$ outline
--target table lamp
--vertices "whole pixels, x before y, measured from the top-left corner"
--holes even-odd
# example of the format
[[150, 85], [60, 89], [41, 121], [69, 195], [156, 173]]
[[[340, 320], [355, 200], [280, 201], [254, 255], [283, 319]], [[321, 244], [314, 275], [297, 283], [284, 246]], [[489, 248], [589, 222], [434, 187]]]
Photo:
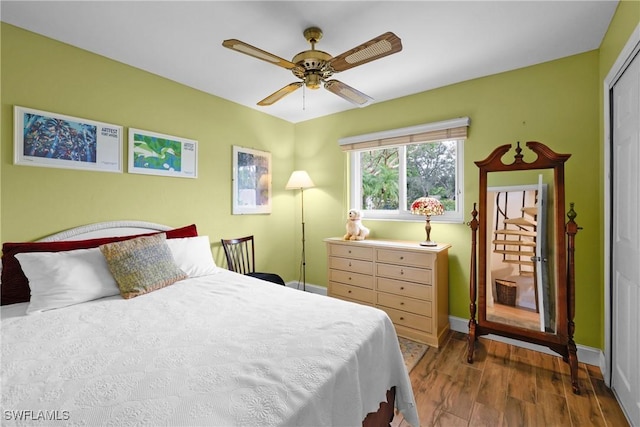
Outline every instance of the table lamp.
[[444, 207], [440, 201], [432, 197], [421, 197], [412, 202], [411, 207], [411, 213], [413, 214], [426, 216], [426, 223], [425, 227], [426, 233], [426, 241], [420, 242], [420, 246], [437, 246], [437, 243], [430, 239], [431, 226], [430, 223], [430, 217], [434, 215], [442, 215], [444, 212]]

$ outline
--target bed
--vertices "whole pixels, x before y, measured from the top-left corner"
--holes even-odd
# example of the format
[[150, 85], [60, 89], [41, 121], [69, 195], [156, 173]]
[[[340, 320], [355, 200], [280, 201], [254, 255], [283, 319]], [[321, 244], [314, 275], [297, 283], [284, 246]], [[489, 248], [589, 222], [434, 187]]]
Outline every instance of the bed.
[[[395, 406], [409, 423], [417, 427], [419, 423], [411, 387], [393, 325], [385, 313], [377, 309], [276, 285], [214, 266], [208, 236], [199, 236], [192, 225], [188, 237], [165, 225], [133, 221], [94, 224], [57, 233], [34, 244], [3, 244], [2, 302], [11, 301], [4, 290], [12, 267], [8, 258], [17, 257], [32, 288], [31, 302], [19, 302], [1, 306], [2, 395], [3, 425], [124, 425], [183, 426], [280, 425], [284, 426], [361, 425], [388, 425]], [[96, 257], [95, 243], [118, 246], [152, 239], [162, 239], [170, 249], [176, 265], [187, 277], [146, 293], [127, 298], [105, 285], [96, 293], [84, 295], [92, 274], [73, 264], [78, 257]], [[77, 280], [71, 291], [47, 297], [61, 282]], [[104, 274], [94, 281], [107, 280]]]

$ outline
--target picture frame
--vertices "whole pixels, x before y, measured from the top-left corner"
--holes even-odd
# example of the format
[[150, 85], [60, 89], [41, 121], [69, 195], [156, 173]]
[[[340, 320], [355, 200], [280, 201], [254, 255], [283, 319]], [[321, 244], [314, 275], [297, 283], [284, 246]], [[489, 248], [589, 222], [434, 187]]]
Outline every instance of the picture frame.
[[249, 214], [271, 214], [272, 187], [272, 170], [271, 155], [269, 152], [237, 146], [233, 146], [232, 191], [232, 197], [233, 203], [232, 214], [236, 215]]
[[122, 127], [117, 125], [14, 105], [14, 164], [19, 165], [123, 173]]
[[198, 142], [194, 140], [140, 129], [129, 128], [128, 172], [138, 174], [165, 176], [197, 179], [197, 166]]

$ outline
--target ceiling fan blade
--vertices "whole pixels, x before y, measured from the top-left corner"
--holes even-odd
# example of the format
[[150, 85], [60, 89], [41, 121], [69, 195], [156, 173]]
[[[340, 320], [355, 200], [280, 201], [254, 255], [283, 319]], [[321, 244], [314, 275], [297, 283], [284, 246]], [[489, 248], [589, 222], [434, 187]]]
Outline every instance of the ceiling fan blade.
[[334, 72], [340, 72], [398, 52], [402, 50], [401, 39], [391, 32], [387, 32], [375, 38], [337, 56], [331, 59], [329, 63]]
[[294, 91], [301, 87], [304, 84], [301, 82], [294, 82], [280, 89], [257, 103], [257, 105], [264, 106], [268, 106], [273, 104]]
[[245, 43], [236, 39], [231, 39], [227, 40], [224, 40], [222, 44], [223, 46], [236, 51], [273, 64], [290, 70], [297, 67], [297, 65], [280, 57]]
[[367, 95], [337, 80], [328, 80], [330, 81], [325, 81], [324, 88], [350, 102], [360, 107], [364, 107], [372, 103], [374, 99]]

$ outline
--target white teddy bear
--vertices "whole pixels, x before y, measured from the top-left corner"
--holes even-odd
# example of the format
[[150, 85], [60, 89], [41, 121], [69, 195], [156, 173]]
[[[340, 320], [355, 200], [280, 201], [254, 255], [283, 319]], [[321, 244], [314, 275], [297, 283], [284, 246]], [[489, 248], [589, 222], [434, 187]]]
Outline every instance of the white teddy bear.
[[363, 225], [361, 221], [362, 215], [360, 211], [355, 209], [348, 210], [348, 220], [346, 226], [346, 230], [347, 234], [344, 235], [343, 240], [363, 240], [370, 234], [370, 230]]

